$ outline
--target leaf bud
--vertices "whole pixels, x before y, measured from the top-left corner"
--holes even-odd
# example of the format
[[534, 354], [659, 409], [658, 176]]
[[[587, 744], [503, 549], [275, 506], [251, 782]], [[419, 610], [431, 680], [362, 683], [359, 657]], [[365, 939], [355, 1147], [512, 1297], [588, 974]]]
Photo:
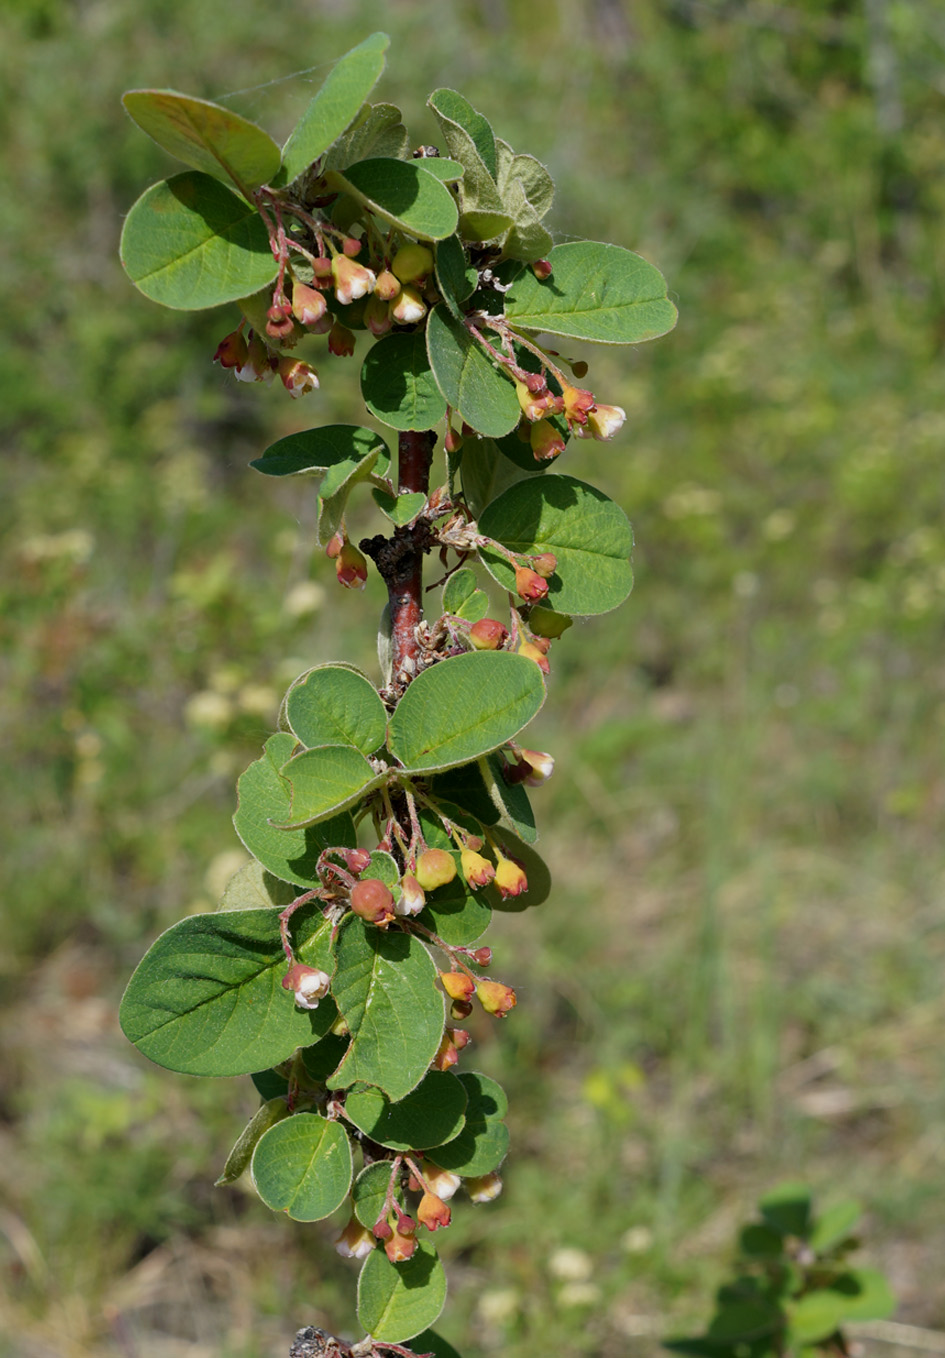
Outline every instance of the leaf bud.
[[475, 890], [489, 884], [495, 876], [495, 867], [477, 852], [467, 847], [461, 851], [461, 865], [464, 878], [471, 889]]
[[561, 636], [567, 629], [573, 625], [573, 619], [569, 616], [544, 607], [533, 607], [528, 616], [528, 624], [531, 631], [537, 635], [553, 640]]
[[317, 1008], [320, 1000], [327, 994], [330, 987], [330, 977], [325, 972], [301, 963], [292, 964], [282, 979], [283, 989], [294, 991], [295, 1002], [300, 1008], [312, 1010]]
[[431, 1232], [435, 1231], [441, 1227], [448, 1227], [451, 1219], [451, 1210], [441, 1198], [433, 1192], [425, 1191], [417, 1210], [417, 1216], [420, 1222]]
[[384, 269], [377, 277], [374, 291], [374, 295], [383, 301], [391, 301], [395, 299], [401, 290], [400, 280], [388, 269]]
[[492, 959], [492, 949], [488, 946], [483, 946], [472, 952], [472, 957], [476, 964], [483, 967], [488, 966]]
[[274, 303], [267, 311], [266, 333], [272, 338], [278, 340], [284, 340], [290, 337], [294, 329], [291, 304], [287, 302]]
[[489, 1013], [496, 1017], [505, 1017], [517, 1002], [514, 990], [504, 984], [486, 979], [479, 982], [476, 986], [476, 994], [483, 1008]]
[[427, 849], [417, 859], [414, 876], [423, 891], [431, 891], [452, 881], [456, 875], [456, 864], [452, 855], [444, 849]]
[[236, 330], [225, 337], [218, 346], [212, 361], [217, 362], [225, 369], [245, 367], [248, 362], [249, 353], [247, 343], [240, 330]]
[[499, 855], [494, 881], [502, 899], [506, 900], [519, 896], [528, 890], [528, 884], [527, 877], [522, 867], [513, 860]]
[[530, 602], [537, 602], [545, 598], [548, 592], [548, 586], [545, 579], [534, 570], [526, 566], [515, 566], [515, 585], [516, 591], [520, 597]]
[[434, 257], [429, 248], [419, 244], [409, 244], [402, 247], [394, 257], [391, 266], [392, 273], [403, 283], [417, 283], [432, 272], [434, 265]]
[[373, 291], [376, 283], [376, 275], [368, 268], [356, 262], [345, 254], [337, 254], [332, 258], [331, 268], [336, 298], [343, 305], [347, 305], [356, 300], [367, 295]]
[[450, 1017], [455, 1020], [462, 1020], [468, 1017], [472, 1013], [473, 1005], [471, 1001], [466, 1001], [459, 1000], [451, 1002], [450, 1011]]
[[408, 873], [401, 878], [401, 895], [394, 908], [397, 915], [402, 917], [417, 915], [423, 910], [425, 903], [425, 895], [416, 877]]
[[550, 552], [538, 554], [531, 558], [532, 567], [535, 572], [544, 579], [548, 579], [555, 573], [558, 564], [556, 556]]
[[394, 919], [393, 896], [385, 884], [376, 879], [365, 879], [360, 881], [351, 889], [349, 900], [351, 910], [362, 919], [384, 929]]
[[465, 1179], [464, 1186], [471, 1200], [475, 1203], [480, 1204], [492, 1201], [501, 1194], [503, 1186], [501, 1176], [494, 1171], [483, 1176]]
[[328, 346], [331, 353], [336, 356], [353, 356], [355, 345], [355, 336], [349, 328], [336, 319], [332, 325], [329, 335]]
[[371, 1232], [356, 1219], [353, 1215], [335, 1242], [335, 1249], [342, 1257], [349, 1258], [364, 1259], [372, 1252], [375, 1246], [375, 1238]]
[[546, 656], [534, 642], [523, 641], [518, 648], [518, 654], [532, 660], [537, 664], [544, 674], [550, 674], [550, 664]]
[[532, 271], [536, 277], [542, 282], [552, 276], [553, 268], [549, 260], [544, 258], [532, 262], [531, 267]]
[[566, 442], [564, 437], [556, 427], [547, 419], [540, 419], [529, 427], [529, 442], [536, 461], [550, 461], [558, 456], [565, 450]]
[[342, 244], [342, 249], [345, 256], [352, 258], [356, 258], [361, 251], [363, 243], [361, 239], [350, 237], [346, 237]]
[[368, 299], [364, 309], [363, 318], [364, 324], [371, 334], [378, 338], [387, 333], [392, 327], [392, 322], [389, 304], [377, 296], [376, 291]]
[[502, 623], [495, 619], [489, 618], [483, 618], [472, 625], [469, 634], [469, 640], [475, 650], [496, 650], [501, 648], [508, 639], [509, 633]]
[[440, 972], [440, 980], [443, 987], [452, 1000], [466, 1001], [471, 998], [475, 990], [475, 981], [470, 977], [458, 971]]
[[418, 290], [412, 285], [405, 283], [400, 293], [390, 305], [390, 315], [393, 322], [401, 325], [414, 324], [423, 319], [427, 312], [427, 306]]
[[309, 363], [283, 355], [278, 362], [278, 372], [285, 388], [293, 398], [298, 398], [310, 391], [319, 388], [318, 373]]
[[460, 1175], [453, 1172], [445, 1170], [428, 1160], [424, 1160], [422, 1166], [423, 1175], [430, 1192], [436, 1194], [443, 1202], [448, 1201], [454, 1196], [462, 1181]]
[[313, 326], [323, 318], [327, 310], [327, 303], [322, 292], [304, 283], [295, 282], [292, 291], [292, 311], [300, 323], [306, 326]]

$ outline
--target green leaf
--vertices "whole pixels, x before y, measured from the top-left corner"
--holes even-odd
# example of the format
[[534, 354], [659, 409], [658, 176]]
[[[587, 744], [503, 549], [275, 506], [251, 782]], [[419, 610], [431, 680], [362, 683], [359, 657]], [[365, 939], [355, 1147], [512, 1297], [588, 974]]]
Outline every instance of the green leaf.
[[489, 121], [481, 114], [458, 92], [445, 87], [435, 90], [430, 96], [427, 103], [439, 120], [449, 146], [453, 128], [461, 128], [471, 140], [479, 157], [492, 179], [496, 178], [498, 168], [495, 136]]
[[[125, 1035], [146, 1057], [165, 1068], [192, 1075], [227, 1076], [257, 1072], [285, 1060], [297, 1048], [325, 1035], [335, 1019], [335, 1007], [326, 999], [316, 1010], [299, 1010], [280, 983], [287, 967], [275, 910], [217, 912], [185, 918], [158, 938], [133, 974], [122, 1001], [119, 1018]], [[302, 907], [292, 919], [293, 937], [298, 960], [331, 973], [330, 925], [316, 908]]]
[[247, 199], [251, 199], [252, 190], [269, 181], [277, 174], [281, 164], [281, 151], [269, 134], [243, 117], [214, 103], [170, 90], [140, 89], [127, 92], [121, 101], [132, 119], [157, 143], [177, 158], [195, 169], [216, 177], [228, 177]]
[[462, 303], [470, 297], [478, 285], [478, 271], [468, 263], [465, 251], [458, 236], [453, 235], [437, 243], [435, 254], [435, 270], [437, 283], [447, 306], [458, 320], [462, 317]]
[[541, 224], [539, 215], [527, 198], [523, 187], [519, 180], [514, 180], [507, 187], [503, 196], [504, 204], [511, 217], [513, 223], [503, 241], [503, 250], [511, 257], [528, 262], [548, 257], [553, 247], [553, 238]]
[[324, 543], [340, 527], [349, 494], [355, 485], [370, 478], [385, 477], [390, 468], [390, 455], [386, 444], [376, 432], [362, 427], [347, 425], [329, 425], [287, 436], [269, 447], [261, 458], [249, 464], [265, 474], [276, 476], [310, 474], [318, 478], [321, 509], [319, 520], [319, 536]]
[[831, 1289], [843, 1298], [842, 1323], [888, 1318], [895, 1312], [897, 1303], [887, 1278], [878, 1270], [870, 1268], [855, 1268], [846, 1271], [832, 1282]]
[[766, 1223], [780, 1234], [806, 1238], [810, 1228], [812, 1218], [810, 1189], [805, 1184], [789, 1182], [779, 1185], [760, 1200], [759, 1208]]
[[330, 818], [319, 825], [291, 831], [274, 828], [290, 816], [291, 788], [279, 772], [297, 746], [296, 738], [290, 733], [280, 731], [266, 742], [263, 756], [249, 767], [238, 781], [238, 804], [233, 820], [237, 834], [247, 849], [275, 876], [286, 881], [312, 885], [318, 884], [316, 868], [319, 857], [324, 849], [331, 846], [356, 847], [357, 837], [350, 814], [344, 813]]
[[809, 1245], [819, 1254], [831, 1250], [849, 1236], [862, 1215], [862, 1205], [854, 1200], [845, 1200], [817, 1215], [809, 1236]]
[[390, 1343], [403, 1343], [433, 1323], [439, 1315], [445, 1302], [447, 1287], [445, 1272], [432, 1243], [425, 1239], [418, 1238], [416, 1251], [410, 1259], [397, 1265], [391, 1264], [382, 1248], [375, 1249], [366, 1259], [358, 1282], [358, 1317], [362, 1326], [374, 1339]]
[[462, 179], [464, 174], [464, 167], [457, 161], [443, 157], [421, 157], [420, 162], [421, 168], [445, 184], [453, 184]]
[[336, 944], [337, 967], [331, 990], [353, 1039], [347, 1053], [327, 1085], [336, 1090], [360, 1081], [380, 1087], [394, 1101], [404, 1098], [423, 1078], [439, 1046], [445, 1022], [443, 995], [436, 988], [437, 970], [427, 950], [415, 937], [399, 932], [383, 932], [350, 915], [342, 924]]
[[262, 1103], [235, 1143], [227, 1158], [224, 1168], [214, 1186], [224, 1186], [237, 1182], [248, 1166], [256, 1146], [264, 1133], [278, 1122], [290, 1115], [285, 1097], [274, 1097]]
[[364, 675], [344, 665], [328, 664], [313, 668], [293, 683], [286, 696], [285, 712], [288, 725], [303, 745], [310, 748], [336, 744], [350, 745], [368, 756], [385, 743], [387, 712], [376, 689]]
[[479, 1072], [464, 1072], [457, 1077], [467, 1091], [466, 1121], [462, 1132], [450, 1142], [429, 1151], [429, 1159], [441, 1168], [469, 1177], [479, 1177], [495, 1170], [500, 1166], [508, 1151], [509, 1133], [502, 1119], [507, 1114], [508, 1104], [504, 1092], [496, 1082]]
[[457, 611], [459, 616], [465, 620], [474, 623], [485, 617], [489, 611], [490, 603], [488, 596], [484, 591], [477, 589], [461, 606]]
[[739, 1236], [739, 1247], [742, 1254], [751, 1258], [775, 1259], [780, 1257], [784, 1250], [784, 1242], [780, 1234], [759, 1223], [752, 1223], [742, 1229]]
[[330, 1032], [318, 1042], [302, 1049], [301, 1056], [306, 1073], [314, 1080], [323, 1084], [335, 1069], [346, 1051], [349, 1038]]
[[372, 496], [379, 509], [396, 526], [406, 526], [413, 522], [426, 506], [427, 498], [423, 492], [411, 492], [395, 496], [379, 489], [373, 489]]
[[496, 180], [499, 191], [504, 200], [507, 191], [512, 184], [518, 182], [539, 219], [543, 218], [551, 208], [554, 197], [554, 181], [545, 166], [534, 157], [526, 153], [515, 153], [509, 145], [501, 139], [496, 139], [497, 169]]
[[401, 871], [391, 854], [381, 850], [373, 850], [370, 854], [370, 861], [368, 866], [361, 874], [361, 878], [369, 878], [381, 881], [393, 892], [399, 884], [401, 876]]
[[[615, 609], [630, 593], [633, 577], [629, 559], [633, 543], [632, 530], [622, 510], [602, 492], [570, 476], [548, 474], [516, 483], [490, 504], [479, 517], [480, 533], [496, 540], [516, 554], [533, 555], [550, 551], [557, 559], [556, 571], [549, 581], [548, 605], [567, 614], [594, 615]], [[501, 586], [515, 594], [515, 572], [502, 555], [482, 546], [479, 557]]]
[[[489, 926], [492, 916], [492, 907], [483, 890], [472, 892], [458, 871], [453, 881], [427, 894], [425, 907], [418, 917], [420, 923], [433, 931], [446, 943], [452, 946], [467, 946], [478, 940]], [[454, 854], [458, 867], [459, 854]]]
[[356, 1086], [346, 1098], [345, 1116], [372, 1140], [381, 1145], [400, 1151], [422, 1150], [453, 1139], [464, 1127], [467, 1098], [465, 1089], [455, 1076], [446, 1072], [430, 1071], [418, 1086], [402, 1100], [393, 1102], [379, 1090], [369, 1086]]
[[489, 827], [502, 826], [529, 843], [534, 843], [538, 837], [533, 814], [528, 795], [523, 785], [506, 783], [502, 773], [505, 762], [501, 754], [495, 753], [481, 760], [445, 772], [434, 779], [433, 790], [436, 795], [451, 800], [472, 814], [483, 825]]
[[266, 870], [260, 862], [255, 859], [247, 863], [230, 878], [225, 888], [219, 909], [227, 910], [261, 909], [275, 907], [281, 909], [292, 902], [298, 893], [294, 885], [282, 880]]
[[555, 246], [548, 256], [554, 270], [550, 278], [540, 281], [531, 270], [521, 271], [505, 298], [505, 318], [516, 328], [610, 344], [630, 344], [652, 339], [672, 329], [677, 319], [676, 307], [666, 297], [666, 283], [659, 271], [639, 256], [617, 245], [580, 241]]
[[776, 1333], [783, 1328], [785, 1317], [777, 1305], [760, 1297], [728, 1301], [721, 1306], [709, 1325], [706, 1338], [717, 1344], [729, 1340], [752, 1340]]
[[413, 1349], [415, 1353], [432, 1353], [433, 1358], [460, 1358], [458, 1351], [446, 1340], [434, 1330], [426, 1330], [414, 1337]]
[[844, 1298], [831, 1289], [817, 1289], [787, 1305], [791, 1335], [795, 1342], [812, 1343], [823, 1340], [833, 1333], [843, 1322], [845, 1315]]
[[361, 161], [341, 171], [331, 170], [325, 174], [326, 183], [334, 191], [345, 192], [387, 223], [421, 240], [433, 241], [446, 238], [457, 230], [458, 212], [455, 199], [448, 187], [434, 174], [425, 171], [422, 160], [404, 161], [380, 157]]
[[445, 400], [472, 428], [489, 437], [500, 437], [510, 432], [519, 422], [521, 411], [512, 381], [501, 374], [493, 362], [461, 322], [442, 304], [432, 308], [427, 321], [427, 342], [430, 365]]
[[150, 299], [173, 309], [197, 310], [235, 301], [271, 283], [277, 272], [265, 227], [256, 211], [213, 177], [196, 171], [188, 171], [152, 186], [135, 202], [125, 221], [120, 244], [121, 260], [131, 281]]
[[442, 601], [444, 613], [456, 614], [461, 606], [473, 595], [477, 588], [477, 577], [475, 571], [467, 567], [463, 567], [453, 573], [446, 582], [442, 591]]
[[324, 820], [360, 800], [371, 787], [378, 785], [381, 779], [361, 752], [349, 745], [328, 745], [304, 750], [289, 759], [280, 770], [281, 776], [290, 783], [291, 797], [288, 817], [272, 823], [279, 829], [301, 829]]
[[389, 37], [379, 31], [338, 59], [283, 147], [283, 168], [282, 182], [290, 182], [299, 176], [341, 136], [357, 116], [384, 68]]
[[314, 1221], [327, 1217], [341, 1205], [349, 1192], [353, 1170], [350, 1145], [343, 1127], [316, 1114], [303, 1112], [277, 1124], [262, 1137], [252, 1158], [252, 1176], [260, 1197], [272, 1210], [283, 1210], [295, 1221]]
[[[474, 515], [480, 515], [488, 505], [511, 486], [529, 477], [535, 477], [545, 472], [547, 464], [537, 464], [529, 447], [519, 442], [514, 431], [499, 442], [488, 439], [478, 440], [470, 450], [470, 455], [462, 459], [461, 472], [464, 495]], [[509, 459], [504, 446], [517, 443], [523, 454], [521, 458]]]
[[[391, 1161], [384, 1160], [376, 1162], [366, 1167], [356, 1178], [352, 1191], [352, 1204], [355, 1215], [361, 1224], [371, 1229], [383, 1214], [391, 1175]], [[393, 1197], [402, 1207], [404, 1199], [398, 1183]]]
[[361, 390], [366, 406], [377, 419], [398, 430], [427, 430], [437, 424], [446, 415], [446, 403], [438, 388], [430, 366], [424, 332], [420, 330], [409, 333], [391, 333], [377, 341], [367, 352], [361, 371]]
[[388, 747], [392, 756], [410, 771], [432, 772], [468, 762], [499, 747], [515, 736], [539, 711], [546, 695], [540, 669], [529, 659], [506, 651], [484, 652], [472, 652], [444, 660], [422, 672], [408, 687], [391, 717], [388, 732]]
[[368, 158], [384, 157], [406, 159], [409, 153], [409, 134], [402, 121], [401, 110], [393, 105], [384, 103], [376, 105], [363, 105], [359, 114], [343, 136], [339, 138], [327, 153], [323, 163], [323, 170], [334, 169], [343, 170], [349, 165]]

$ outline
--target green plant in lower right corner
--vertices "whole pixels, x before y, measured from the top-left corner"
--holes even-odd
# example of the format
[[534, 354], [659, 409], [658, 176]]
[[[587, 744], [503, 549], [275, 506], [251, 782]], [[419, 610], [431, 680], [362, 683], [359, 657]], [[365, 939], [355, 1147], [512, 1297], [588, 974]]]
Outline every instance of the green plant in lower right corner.
[[854, 1230], [863, 1212], [859, 1202], [845, 1200], [816, 1214], [809, 1189], [799, 1184], [784, 1184], [766, 1195], [759, 1203], [760, 1219], [747, 1224], [739, 1234], [735, 1278], [718, 1289], [714, 1314], [704, 1334], [664, 1341], [665, 1348], [680, 1353], [716, 1358], [760, 1358], [822, 1354], [850, 1354], [850, 1342], [843, 1328], [852, 1322], [887, 1318], [895, 1309], [895, 1300], [886, 1277], [877, 1269], [851, 1266], [847, 1259], [861, 1244]]

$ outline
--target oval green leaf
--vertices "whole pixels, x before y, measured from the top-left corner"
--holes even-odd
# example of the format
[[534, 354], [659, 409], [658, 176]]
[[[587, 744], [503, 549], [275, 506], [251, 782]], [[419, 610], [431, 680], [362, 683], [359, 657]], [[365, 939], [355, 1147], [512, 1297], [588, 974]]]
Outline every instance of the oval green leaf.
[[291, 785], [289, 815], [273, 824], [280, 830], [301, 829], [325, 820], [355, 802], [380, 780], [363, 753], [349, 745], [328, 745], [305, 750], [289, 759], [279, 773]]
[[444, 305], [437, 305], [430, 312], [427, 324], [427, 345], [430, 364], [437, 383], [447, 403], [475, 430], [488, 437], [502, 437], [515, 428], [521, 418], [521, 411], [512, 381], [500, 373], [485, 351], [464, 326]]
[[373, 158], [348, 166], [344, 171], [330, 170], [324, 178], [332, 189], [347, 193], [377, 217], [421, 240], [436, 241], [453, 235], [458, 225], [458, 209], [452, 193], [441, 179], [423, 169], [423, 160], [404, 161], [386, 158]]
[[378, 1089], [368, 1086], [354, 1088], [345, 1101], [345, 1115], [357, 1127], [378, 1144], [400, 1151], [421, 1150], [451, 1140], [460, 1133], [464, 1125], [467, 1099], [466, 1090], [455, 1076], [447, 1072], [431, 1071], [410, 1094], [394, 1103]]
[[341, 1205], [350, 1190], [353, 1168], [349, 1140], [342, 1126], [313, 1113], [303, 1112], [279, 1123], [263, 1135], [252, 1156], [252, 1177], [260, 1197], [272, 1210], [283, 1210], [295, 1221], [314, 1221], [327, 1217]]
[[349, 745], [366, 755], [375, 752], [385, 741], [387, 712], [376, 689], [365, 676], [346, 666], [329, 664], [311, 670], [294, 682], [286, 695], [286, 718], [291, 729], [303, 745], [310, 748], [335, 744]]
[[395, 497], [380, 489], [374, 489], [371, 495], [378, 507], [395, 526], [406, 526], [413, 522], [426, 506], [428, 498], [424, 492], [409, 492]]
[[325, 848], [333, 846], [356, 847], [357, 837], [350, 814], [343, 813], [304, 829], [286, 830], [275, 828], [290, 816], [291, 793], [289, 785], [279, 772], [298, 745], [295, 736], [288, 732], [278, 732], [267, 741], [261, 758], [253, 763], [237, 781], [238, 802], [233, 822], [240, 840], [268, 871], [284, 881], [314, 885], [319, 884], [316, 869], [319, 856]]
[[342, 924], [336, 943], [337, 966], [332, 985], [333, 996], [353, 1038], [343, 1061], [327, 1083], [334, 1090], [360, 1082], [379, 1086], [394, 1102], [403, 1099], [424, 1077], [439, 1046], [445, 1022], [444, 1000], [436, 985], [437, 970], [428, 952], [416, 937], [398, 932], [384, 932], [350, 915]]
[[676, 323], [677, 311], [666, 295], [666, 283], [660, 272], [641, 257], [617, 245], [579, 240], [554, 247], [549, 256], [553, 271], [551, 277], [540, 281], [530, 269], [519, 274], [506, 298], [505, 315], [510, 324], [521, 329], [610, 344], [630, 344], [652, 339], [668, 332]]
[[405, 431], [430, 429], [446, 416], [446, 404], [431, 370], [426, 348], [425, 336], [422, 330], [410, 333], [390, 334], [377, 341], [368, 351], [361, 370], [361, 390], [366, 406], [377, 419], [394, 428]]
[[504, 1091], [495, 1081], [478, 1072], [465, 1072], [457, 1077], [467, 1091], [466, 1121], [462, 1132], [450, 1142], [429, 1151], [428, 1158], [441, 1168], [469, 1177], [479, 1177], [495, 1170], [500, 1166], [508, 1151], [510, 1133], [502, 1120], [507, 1113], [508, 1105]]
[[402, 1343], [428, 1327], [437, 1319], [445, 1303], [447, 1284], [445, 1272], [432, 1243], [418, 1236], [416, 1252], [407, 1262], [393, 1265], [382, 1248], [375, 1249], [366, 1259], [359, 1278], [358, 1291], [358, 1318], [368, 1334], [376, 1340], [392, 1343]]
[[463, 129], [472, 141], [478, 155], [494, 181], [498, 170], [496, 139], [491, 125], [484, 115], [480, 113], [458, 92], [442, 86], [430, 94], [427, 104], [433, 110], [445, 132], [451, 132], [450, 124]]
[[342, 135], [358, 114], [384, 68], [389, 39], [385, 33], [376, 32], [350, 51], [336, 62], [284, 146], [282, 182], [290, 182], [300, 175]]
[[[158, 938], [134, 972], [121, 1003], [119, 1018], [125, 1035], [146, 1057], [165, 1068], [192, 1075], [227, 1076], [254, 1073], [283, 1061], [297, 1048], [323, 1037], [335, 1019], [335, 1006], [327, 999], [314, 1010], [299, 1010], [281, 984], [286, 967], [276, 910], [218, 912], [185, 918]], [[293, 938], [298, 959], [331, 973], [330, 927], [318, 910], [303, 906], [293, 918]]]
[[212, 102], [168, 90], [140, 89], [127, 92], [121, 100], [130, 116], [152, 139], [178, 159], [198, 170], [214, 176], [229, 178], [248, 200], [254, 189], [274, 178], [281, 165], [281, 150], [265, 130], [235, 113]]
[[327, 425], [286, 436], [269, 447], [262, 457], [251, 462], [251, 466], [266, 475], [279, 476], [308, 474], [320, 479], [319, 492], [325, 498], [333, 497], [347, 487], [373, 473], [383, 477], [390, 468], [390, 455], [386, 443], [374, 430], [352, 425]]
[[278, 270], [270, 249], [267, 231], [256, 211], [217, 180], [201, 172], [189, 171], [152, 186], [134, 203], [125, 222], [120, 243], [121, 260], [131, 281], [149, 298], [173, 309], [192, 310], [207, 308], [238, 300], [272, 282]]
[[421, 673], [407, 689], [389, 721], [388, 745], [391, 755], [410, 771], [433, 772], [469, 762], [511, 740], [540, 711], [546, 691], [539, 667], [525, 657], [509, 652], [472, 652], [442, 661]]
[[[550, 552], [557, 558], [557, 569], [549, 581], [548, 605], [567, 614], [596, 615], [615, 609], [631, 591], [633, 576], [629, 559], [633, 543], [632, 529], [622, 509], [599, 490], [572, 477], [555, 474], [521, 480], [506, 490], [484, 510], [478, 522], [481, 533], [500, 542], [513, 553], [529, 555]], [[514, 594], [515, 590], [514, 570], [500, 554], [483, 547], [479, 556], [498, 583]]]

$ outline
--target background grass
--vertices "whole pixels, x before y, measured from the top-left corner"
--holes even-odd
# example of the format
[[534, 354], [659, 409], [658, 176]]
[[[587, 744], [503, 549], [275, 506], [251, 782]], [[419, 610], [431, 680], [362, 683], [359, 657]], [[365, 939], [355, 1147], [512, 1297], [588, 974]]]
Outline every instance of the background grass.
[[284, 1353], [298, 1325], [352, 1326], [353, 1272], [331, 1250], [333, 1230], [278, 1221], [247, 1192], [209, 1187], [254, 1101], [247, 1082], [196, 1082], [149, 1068], [116, 1031], [121, 986], [151, 938], [187, 911], [212, 908], [241, 855], [230, 825], [235, 780], [274, 725], [280, 689], [309, 663], [340, 656], [372, 667], [378, 591], [342, 598], [313, 543], [314, 503], [295, 487], [264, 486], [245, 464], [275, 437], [318, 421], [362, 420], [354, 363], [324, 362], [322, 390], [304, 404], [234, 384], [208, 361], [232, 317], [164, 313], [128, 287], [116, 259], [122, 213], [171, 164], [121, 113], [123, 88], [162, 84], [219, 99], [284, 135], [334, 57], [377, 27], [394, 38], [381, 95], [402, 105], [417, 143], [437, 136], [423, 99], [437, 84], [458, 87], [514, 146], [536, 153], [557, 176], [557, 230], [632, 246], [663, 269], [681, 309], [678, 330], [636, 353], [587, 350], [594, 390], [629, 411], [618, 443], [579, 449], [565, 469], [603, 485], [631, 514], [637, 538], [635, 594], [623, 612], [575, 628], [554, 652], [553, 699], [532, 735], [560, 764], [537, 801], [558, 891], [541, 912], [500, 920], [490, 941], [521, 1002], [507, 1024], [475, 1026], [476, 1062], [509, 1088], [514, 1148], [503, 1198], [490, 1208], [460, 1210], [444, 1244], [452, 1289], [443, 1329], [465, 1353], [652, 1354], [660, 1336], [706, 1317], [738, 1223], [761, 1191], [783, 1177], [806, 1177], [826, 1202], [853, 1192], [868, 1204], [868, 1254], [891, 1274], [906, 1322], [943, 1329], [943, 804], [945, 536], [942, 531], [945, 133], [941, 112], [945, 24], [934, 0], [665, 1], [369, 0], [297, 4], [17, 0], [3, 10], [0, 238], [8, 263], [0, 378], [7, 489], [0, 503], [4, 864], [0, 1098], [0, 1351], [20, 1358], [163, 1358]]

